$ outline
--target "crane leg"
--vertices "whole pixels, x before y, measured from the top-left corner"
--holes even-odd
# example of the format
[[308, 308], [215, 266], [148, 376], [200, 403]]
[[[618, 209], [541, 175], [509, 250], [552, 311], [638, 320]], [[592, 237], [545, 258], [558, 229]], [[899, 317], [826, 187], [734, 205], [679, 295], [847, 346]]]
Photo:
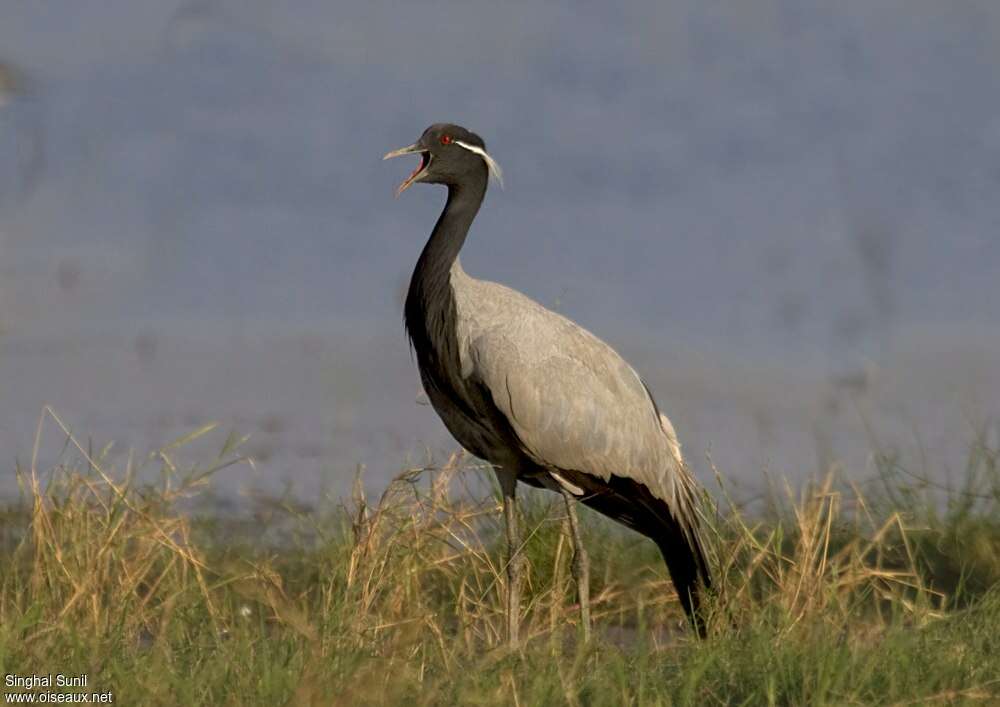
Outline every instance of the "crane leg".
[[575, 507], [575, 498], [564, 486], [561, 490], [566, 506], [570, 529], [570, 534], [573, 547], [573, 554], [571, 570], [577, 585], [578, 600], [580, 604], [581, 624], [584, 642], [589, 642], [591, 635], [591, 627], [589, 593], [589, 559], [581, 539], [578, 520]]
[[507, 556], [507, 584], [506, 603], [507, 637], [509, 646], [516, 649], [519, 645], [519, 634], [521, 591], [525, 558], [522, 554], [522, 544], [516, 500], [516, 475], [510, 472], [498, 470], [498, 476], [503, 494], [505, 520], [508, 551]]

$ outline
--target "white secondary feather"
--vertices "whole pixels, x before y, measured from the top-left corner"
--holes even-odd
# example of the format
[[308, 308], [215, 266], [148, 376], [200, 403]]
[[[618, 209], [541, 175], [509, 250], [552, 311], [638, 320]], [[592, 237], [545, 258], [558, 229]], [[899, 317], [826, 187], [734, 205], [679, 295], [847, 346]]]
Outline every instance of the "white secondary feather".
[[482, 148], [459, 140], [455, 140], [455, 144], [459, 145], [464, 148], [481, 156], [487, 164], [489, 172], [503, 188], [503, 178], [502, 171], [498, 163]]
[[556, 472], [550, 470], [549, 473], [559, 484], [562, 487], [568, 491], [573, 495], [578, 497], [584, 495], [584, 489], [572, 483]]

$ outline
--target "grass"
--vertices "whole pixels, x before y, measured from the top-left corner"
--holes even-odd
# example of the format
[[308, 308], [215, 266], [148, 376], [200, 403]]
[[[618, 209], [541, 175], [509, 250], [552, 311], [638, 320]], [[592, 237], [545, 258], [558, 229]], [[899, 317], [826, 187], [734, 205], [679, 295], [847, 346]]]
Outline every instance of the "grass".
[[[131, 456], [117, 469], [108, 450], [91, 451], [69, 436], [61, 464], [43, 474], [32, 465], [18, 470], [23, 499], [0, 510], [0, 670], [6, 675], [87, 674], [89, 691], [112, 691], [119, 705], [429, 705], [942, 704], [1000, 702], [1000, 476], [997, 451], [976, 443], [961, 488], [944, 491], [906, 475], [887, 454], [878, 455], [879, 483], [861, 488], [828, 478], [798, 491], [781, 487], [749, 511], [728, 496], [725, 483], [704, 504], [719, 592], [711, 600], [710, 638], [698, 642], [688, 631], [654, 545], [587, 511], [580, 513], [591, 558], [596, 639], [580, 643], [562, 507], [543, 494], [524, 494], [530, 573], [523, 618], [526, 647], [514, 654], [503, 647], [503, 538], [498, 499], [481, 480], [486, 472], [475, 461], [456, 456], [438, 468], [406, 470], [377, 498], [367, 499], [360, 482], [350, 500], [322, 502], [307, 510], [276, 499], [247, 520], [185, 512], [185, 506], [221, 468], [245, 461], [232, 435], [204, 466], [181, 462], [186, 443], [211, 431], [206, 427], [138, 462]], [[139, 483], [143, 465], [159, 472], [157, 484]]]

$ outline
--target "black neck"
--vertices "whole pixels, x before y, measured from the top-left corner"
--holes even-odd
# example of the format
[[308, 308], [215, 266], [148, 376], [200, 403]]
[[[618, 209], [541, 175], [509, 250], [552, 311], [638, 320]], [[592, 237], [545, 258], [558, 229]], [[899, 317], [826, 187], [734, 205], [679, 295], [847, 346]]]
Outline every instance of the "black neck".
[[435, 279], [447, 276], [463, 245], [472, 223], [480, 208], [486, 192], [486, 183], [485, 179], [480, 183], [458, 186], [449, 186], [447, 202], [417, 263], [411, 285], [422, 279]]
[[447, 333], [443, 328], [453, 324], [454, 300], [450, 285], [450, 272], [485, 196], [487, 181], [484, 174], [482, 179], [462, 185], [449, 185], [447, 202], [417, 263], [409, 287], [404, 312], [405, 324], [419, 358], [424, 351], [430, 351], [434, 340]]

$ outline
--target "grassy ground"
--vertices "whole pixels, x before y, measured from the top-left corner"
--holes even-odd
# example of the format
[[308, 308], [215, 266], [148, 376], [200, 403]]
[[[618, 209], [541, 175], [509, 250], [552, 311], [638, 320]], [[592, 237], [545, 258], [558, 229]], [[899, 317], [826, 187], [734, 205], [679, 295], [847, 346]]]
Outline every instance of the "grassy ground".
[[[530, 574], [523, 620], [528, 644], [517, 654], [503, 648], [503, 557], [498, 497], [467, 481], [485, 473], [458, 456], [440, 468], [406, 471], [377, 499], [354, 498], [305, 510], [276, 500], [242, 521], [193, 515], [178, 510], [219, 468], [242, 459], [233, 437], [205, 467], [182, 464], [184, 440], [148, 457], [162, 471], [156, 487], [135, 483], [135, 463], [115, 470], [107, 455], [68, 443], [65, 464], [45, 473], [22, 467], [23, 500], [0, 510], [0, 671], [5, 675], [88, 675], [87, 693], [110, 691], [124, 705], [501, 704], [527, 705], [902, 704], [1000, 702], [1000, 475], [997, 450], [973, 446], [963, 488], [942, 493], [898, 470], [889, 457], [878, 457], [881, 477], [864, 491], [829, 478], [800, 492], [780, 488], [747, 509], [730, 500], [723, 484], [705, 506], [719, 589], [712, 602], [711, 637], [699, 642], [688, 631], [654, 545], [585, 510], [581, 513], [591, 557], [596, 639], [586, 646], [579, 641], [562, 508], [545, 495], [524, 494]], [[4, 688], [8, 694], [47, 691]]]

